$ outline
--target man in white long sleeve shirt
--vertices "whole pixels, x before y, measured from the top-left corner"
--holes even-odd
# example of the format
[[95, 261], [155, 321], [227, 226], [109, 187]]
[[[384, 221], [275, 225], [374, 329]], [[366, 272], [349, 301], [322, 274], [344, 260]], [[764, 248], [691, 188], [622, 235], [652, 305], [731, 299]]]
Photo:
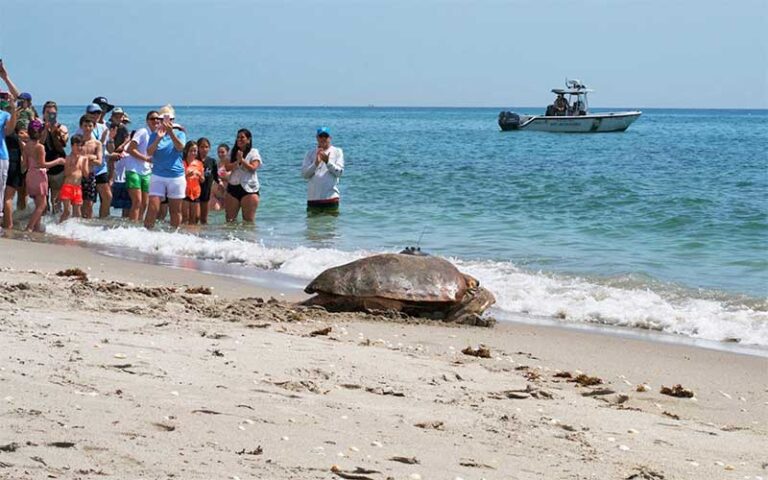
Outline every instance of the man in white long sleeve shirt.
[[307, 196], [307, 205], [308, 211], [316, 211], [320, 210], [334, 212], [338, 211], [340, 199], [339, 184], [339, 179], [343, 173], [344, 165], [343, 153], [341, 149], [331, 145], [330, 128], [320, 126], [317, 130], [317, 147], [313, 148], [306, 154], [302, 167], [302, 175], [308, 181]]

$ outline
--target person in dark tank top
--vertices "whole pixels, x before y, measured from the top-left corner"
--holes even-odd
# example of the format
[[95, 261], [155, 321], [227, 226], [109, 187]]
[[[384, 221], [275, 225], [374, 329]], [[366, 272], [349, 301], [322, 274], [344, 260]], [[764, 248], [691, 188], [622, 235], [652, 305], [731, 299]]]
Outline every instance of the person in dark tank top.
[[[44, 104], [43, 111], [43, 120], [45, 127], [43, 134], [43, 145], [45, 149], [45, 160], [49, 162], [57, 159], [66, 157], [66, 145], [69, 136], [68, 131], [66, 126], [58, 122], [58, 108], [56, 102], [52, 101], [48, 101]], [[59, 165], [48, 169], [47, 173], [50, 192], [49, 199], [50, 203], [50, 207], [54, 213], [61, 211], [60, 193], [64, 179], [64, 165]]]

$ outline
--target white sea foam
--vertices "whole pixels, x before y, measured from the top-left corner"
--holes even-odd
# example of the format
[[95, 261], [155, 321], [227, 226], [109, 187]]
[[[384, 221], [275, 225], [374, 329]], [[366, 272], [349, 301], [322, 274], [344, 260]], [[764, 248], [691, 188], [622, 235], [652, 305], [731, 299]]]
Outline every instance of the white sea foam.
[[[634, 288], [598, 284], [585, 279], [524, 271], [507, 262], [452, 260], [464, 271], [473, 275], [497, 296], [497, 308], [501, 314], [523, 314], [554, 319], [561, 322], [599, 324], [656, 330], [709, 340], [740, 339], [741, 343], [768, 346], [768, 312], [740, 304], [728, 304], [720, 300], [668, 294], [641, 284]], [[296, 248], [274, 248], [233, 238], [227, 240], [202, 238], [188, 233], [152, 231], [134, 227], [106, 228], [75, 221], [47, 225], [49, 234], [99, 245], [123, 248], [151, 254], [186, 257], [247, 265], [262, 269], [274, 270], [303, 279], [311, 279], [325, 269], [351, 261], [372, 253], [366, 251], [346, 252], [332, 249]]]

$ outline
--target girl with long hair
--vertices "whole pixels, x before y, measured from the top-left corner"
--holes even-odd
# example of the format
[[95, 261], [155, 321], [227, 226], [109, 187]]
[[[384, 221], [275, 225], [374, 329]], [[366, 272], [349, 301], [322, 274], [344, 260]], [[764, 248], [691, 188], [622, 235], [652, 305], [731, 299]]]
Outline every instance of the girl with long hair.
[[225, 165], [225, 169], [230, 173], [225, 200], [226, 222], [234, 222], [241, 208], [243, 221], [247, 223], [253, 223], [260, 198], [260, 184], [258, 179], [257, 170], [262, 166], [262, 160], [257, 149], [253, 148], [252, 135], [248, 129], [242, 128], [237, 133], [235, 144], [231, 150], [229, 160]]

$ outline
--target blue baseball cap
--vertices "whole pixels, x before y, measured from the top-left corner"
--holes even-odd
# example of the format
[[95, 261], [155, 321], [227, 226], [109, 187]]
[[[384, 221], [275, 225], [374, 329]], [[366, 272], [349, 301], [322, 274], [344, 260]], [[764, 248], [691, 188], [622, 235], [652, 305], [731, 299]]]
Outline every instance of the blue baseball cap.
[[18, 98], [21, 99], [29, 101], [33, 100], [32, 99], [32, 97], [30, 93], [24, 92], [25, 93], [21, 93]]
[[86, 112], [89, 113], [102, 113], [102, 109], [100, 105], [93, 103], [89, 104], [86, 108]]
[[319, 127], [316, 132], [316, 135], [320, 136], [320, 135], [324, 134], [330, 136], [331, 136], [331, 133], [330, 128], [326, 127]]

